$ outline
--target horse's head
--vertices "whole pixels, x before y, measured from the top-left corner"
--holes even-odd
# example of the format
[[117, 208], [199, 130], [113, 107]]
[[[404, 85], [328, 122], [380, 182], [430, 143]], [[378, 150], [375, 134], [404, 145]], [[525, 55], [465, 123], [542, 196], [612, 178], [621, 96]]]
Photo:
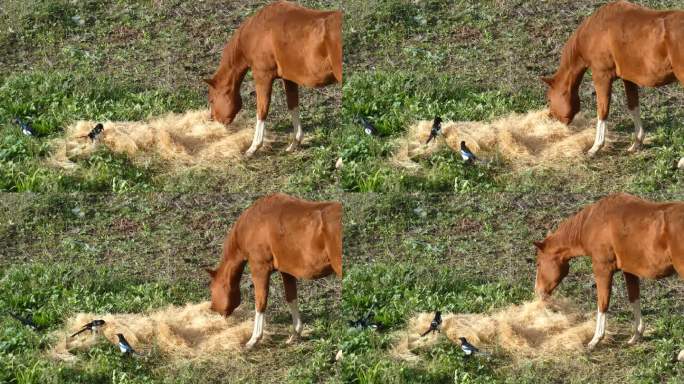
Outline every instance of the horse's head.
[[569, 256], [570, 248], [555, 245], [548, 236], [543, 242], [533, 242], [537, 249], [537, 266], [535, 286], [535, 293], [543, 299], [549, 296], [569, 272]]
[[548, 85], [547, 93], [546, 93], [551, 115], [556, 119], [565, 124], [570, 124], [580, 109], [580, 100], [578, 92], [573, 86], [565, 86], [554, 77], [541, 79]]
[[231, 288], [230, 282], [226, 279], [218, 274], [217, 270], [206, 269], [211, 278], [210, 288], [211, 294], [211, 310], [212, 310], [225, 316], [229, 316], [239, 305], [241, 300], [239, 286], [237, 290]]
[[231, 124], [235, 117], [242, 107], [242, 101], [239, 89], [229, 85], [225, 86], [220, 85], [213, 79], [203, 79], [209, 86], [209, 90], [208, 97], [210, 105], [212, 119], [226, 125]]

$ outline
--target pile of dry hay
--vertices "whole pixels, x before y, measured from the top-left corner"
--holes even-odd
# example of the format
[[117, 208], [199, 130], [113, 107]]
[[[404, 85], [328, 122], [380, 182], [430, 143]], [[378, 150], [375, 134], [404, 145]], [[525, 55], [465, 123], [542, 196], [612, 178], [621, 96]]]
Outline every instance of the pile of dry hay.
[[[77, 314], [66, 321], [65, 329], [57, 332], [57, 343], [49, 353], [53, 358], [64, 361], [74, 361], [78, 358], [71, 351], [82, 351], [91, 348], [104, 337], [116, 346], [118, 342], [116, 333], [122, 333], [135, 350], [143, 354], [154, 346], [161, 352], [172, 359], [208, 359], [222, 355], [226, 352], [240, 350], [250, 337], [253, 323], [246, 312], [236, 311], [229, 317], [224, 317], [210, 310], [210, 301], [197, 304], [188, 304], [182, 307], [171, 306], [148, 314], [113, 314], [99, 315], [84, 313]], [[73, 338], [69, 336], [94, 319], [103, 319], [106, 323], [99, 335], [87, 331]], [[268, 332], [263, 336], [268, 339]]]
[[[209, 110], [199, 110], [178, 114], [172, 113], [146, 121], [134, 122], [103, 122], [104, 129], [97, 141], [93, 142], [86, 136], [97, 123], [92, 121], [79, 121], [66, 128], [64, 138], [55, 139], [52, 143], [53, 151], [49, 163], [62, 168], [72, 168], [76, 166], [75, 160], [87, 158], [96, 150], [98, 145], [104, 145], [114, 152], [126, 154], [132, 159], [139, 162], [148, 161], [154, 156], [177, 165], [219, 166], [223, 163], [241, 157], [251, 144], [255, 125], [246, 119], [242, 113], [229, 127], [210, 119]], [[265, 140], [264, 146], [268, 146], [271, 140]]]
[[[581, 351], [593, 335], [595, 321], [581, 315], [567, 300], [554, 299], [545, 303], [541, 301], [534, 301], [512, 306], [490, 315], [482, 314], [447, 314], [442, 316], [441, 334], [458, 344], [460, 337], [465, 337], [469, 342], [483, 349], [497, 347], [517, 358], [537, 358], [552, 359], [561, 352]], [[419, 336], [428, 329], [434, 313], [421, 313], [410, 320], [408, 328], [393, 348], [392, 353], [395, 357], [405, 360], [417, 360], [417, 355], [413, 351], [430, 346], [438, 340], [439, 333], [423, 337]]]
[[508, 162], [515, 168], [539, 165], [554, 167], [559, 165], [559, 160], [580, 159], [593, 143], [595, 134], [594, 122], [582, 113], [578, 114], [571, 125], [567, 126], [549, 116], [548, 109], [520, 114], [514, 113], [491, 122], [442, 122], [442, 133], [436, 141], [426, 145], [432, 126], [432, 121], [421, 121], [410, 127], [405, 137], [398, 141], [398, 148], [392, 158], [392, 162], [402, 167], [413, 168], [417, 166], [415, 159], [429, 155], [441, 149], [446, 145], [456, 151], [460, 151], [460, 143], [462, 139], [470, 149], [482, 158], [490, 158], [499, 157]]

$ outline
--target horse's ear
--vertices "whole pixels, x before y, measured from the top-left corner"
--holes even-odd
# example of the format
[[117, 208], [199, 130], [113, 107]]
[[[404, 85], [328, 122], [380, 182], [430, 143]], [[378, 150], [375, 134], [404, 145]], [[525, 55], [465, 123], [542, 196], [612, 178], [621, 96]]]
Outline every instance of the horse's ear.
[[549, 86], [552, 86], [554, 82], [554, 78], [552, 77], [541, 77], [541, 80]]
[[539, 242], [535, 241], [533, 242], [535, 246], [535, 247], [539, 249], [541, 251], [543, 251], [545, 244], [543, 241]]
[[203, 78], [203, 81], [211, 87], [213, 88], [215, 86], [215, 82], [214, 79], [210, 78]]
[[212, 279], [214, 279], [216, 275], [216, 270], [208, 269], [210, 268], [205, 268], [205, 271], [209, 274]]

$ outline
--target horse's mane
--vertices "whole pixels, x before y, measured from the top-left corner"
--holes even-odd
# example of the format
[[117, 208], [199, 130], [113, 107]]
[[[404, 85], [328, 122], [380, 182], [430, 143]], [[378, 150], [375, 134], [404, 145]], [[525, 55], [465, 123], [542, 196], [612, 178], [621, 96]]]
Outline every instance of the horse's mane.
[[572, 68], [575, 63], [578, 47], [578, 37], [579, 33], [583, 26], [582, 24], [580, 27], [576, 29], [567, 41], [562, 50], [560, 68]]
[[583, 208], [581, 211], [563, 221], [553, 235], [564, 244], [573, 245], [577, 245], [581, 243], [581, 236], [582, 230], [585, 220], [594, 206], [593, 204]]
[[220, 64], [218, 68], [225, 70], [229, 70], [233, 68], [238, 60], [241, 59], [242, 55], [240, 48], [240, 37], [243, 27], [244, 26], [240, 26], [234, 33], [230, 40], [226, 44], [222, 55]]
[[[223, 256], [218, 268], [219, 275], [230, 274], [230, 269], [240, 260], [236, 260], [239, 256], [238, 254], [239, 248], [237, 232], [240, 221], [239, 217], [230, 230], [224, 241], [223, 248]], [[227, 278], [230, 276], [222, 276]]]

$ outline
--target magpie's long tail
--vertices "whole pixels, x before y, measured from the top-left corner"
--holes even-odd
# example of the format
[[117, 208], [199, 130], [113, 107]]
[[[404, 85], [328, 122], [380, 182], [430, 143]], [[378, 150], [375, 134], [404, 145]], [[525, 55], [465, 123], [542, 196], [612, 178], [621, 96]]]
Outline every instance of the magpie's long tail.
[[421, 337], [424, 337], [425, 336], [432, 331], [432, 328], [429, 329], [425, 332], [422, 334], [421, 333]]
[[85, 327], [75, 333], [71, 335], [71, 339], [72, 338], [86, 331], [88, 328]]
[[426, 145], [430, 143], [430, 141], [431, 141], [436, 137], [432, 135], [431, 134], [426, 142]]

